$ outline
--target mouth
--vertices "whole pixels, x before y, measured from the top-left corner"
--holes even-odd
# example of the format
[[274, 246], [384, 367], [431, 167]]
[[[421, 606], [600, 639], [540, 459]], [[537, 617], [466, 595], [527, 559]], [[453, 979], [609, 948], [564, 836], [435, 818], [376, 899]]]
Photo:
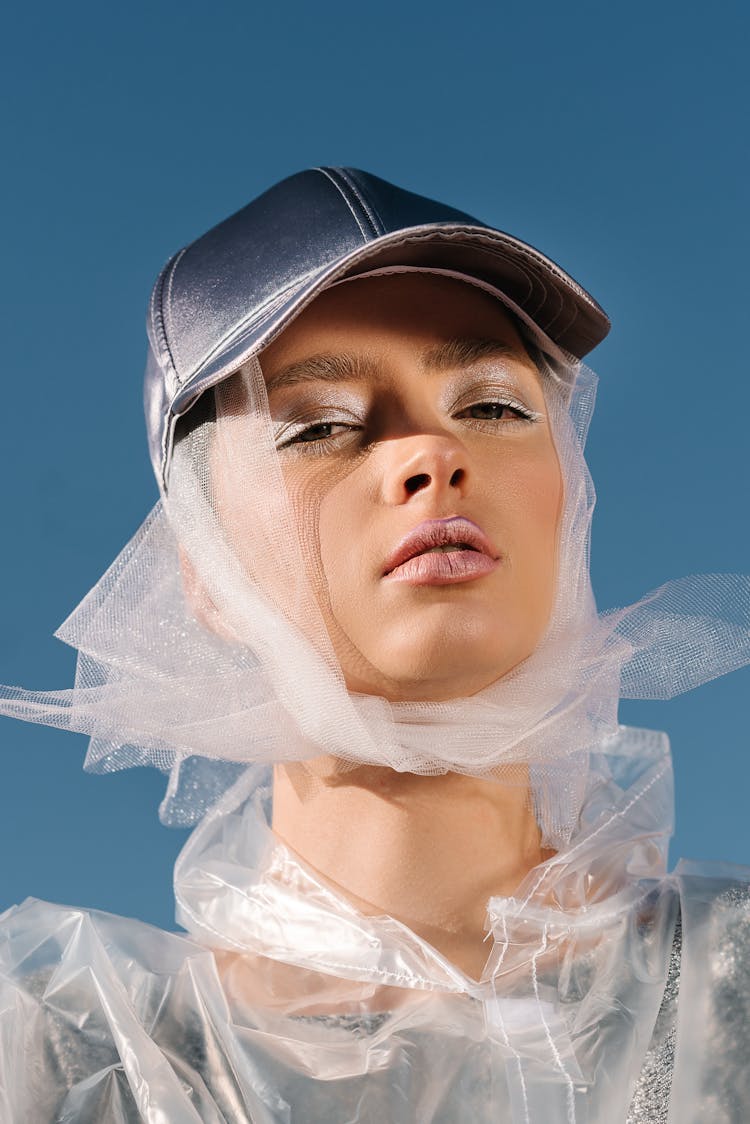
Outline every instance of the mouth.
[[434, 585], [453, 584], [473, 580], [494, 571], [500, 563], [500, 556], [479, 526], [468, 519], [457, 516], [452, 518], [426, 521], [416, 527], [403, 539], [385, 562], [382, 576], [389, 580], [419, 585]]

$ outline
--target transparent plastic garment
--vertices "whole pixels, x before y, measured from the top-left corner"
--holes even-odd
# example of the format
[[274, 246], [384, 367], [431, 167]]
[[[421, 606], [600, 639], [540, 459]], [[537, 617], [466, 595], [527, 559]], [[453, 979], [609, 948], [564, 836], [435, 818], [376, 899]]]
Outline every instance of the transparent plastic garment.
[[[744, 576], [717, 575], [671, 583], [625, 610], [599, 615], [590, 586], [588, 556], [594, 492], [582, 452], [595, 398], [595, 375], [563, 354], [514, 306], [544, 387], [545, 409], [560, 464], [565, 494], [559, 529], [557, 574], [550, 623], [537, 649], [508, 674], [471, 697], [440, 703], [389, 703], [381, 696], [348, 693], [338, 654], [350, 640], [325, 611], [331, 600], [318, 537], [319, 511], [311, 505], [301, 526], [287, 491], [260, 360], [256, 357], [213, 391], [215, 412], [176, 443], [167, 493], [131, 543], [57, 634], [80, 651], [74, 690], [39, 694], [14, 688], [0, 688], [0, 710], [19, 717], [86, 731], [92, 738], [86, 766], [101, 771], [150, 762], [171, 773], [162, 813], [167, 822], [193, 824], [247, 764], [333, 757], [343, 768], [363, 762], [421, 774], [457, 771], [511, 782], [519, 766], [532, 765], [535, 807], [546, 844], [560, 846], [576, 825], [589, 747], [616, 728], [618, 697], [668, 697], [750, 660], [750, 584]], [[506, 439], [497, 435], [498, 457]]]
[[[658, 1027], [674, 954], [678, 911], [685, 927], [675, 1065], [666, 1064], [670, 1027], [651, 1068], [672, 1078], [673, 1120], [729, 1119], [745, 1093], [737, 1043], [746, 1042], [745, 876], [665, 877], [664, 854], [671, 823], [670, 775], [665, 745], [658, 736], [616, 733], [619, 695], [666, 697], [748, 661], [748, 579], [723, 575], [674, 583], [627, 610], [598, 615], [589, 583], [588, 542], [593, 493], [582, 450], [594, 397], [594, 380], [528, 326], [565, 486], [552, 616], [538, 649], [509, 675], [470, 698], [443, 703], [395, 703], [347, 692], [334, 637], [323, 615], [330, 591], [321, 577], [316, 508], [302, 536], [285, 484], [258, 358], [214, 391], [215, 414], [183, 436], [175, 449], [167, 497], [59, 634], [80, 650], [76, 687], [54, 695], [4, 689], [3, 711], [91, 733], [90, 765], [101, 770], [149, 762], [171, 771], [163, 816], [176, 822], [196, 821], [231, 782], [237, 782], [197, 830], [176, 870], [178, 908], [188, 939], [119, 919], [33, 902], [7, 913], [1, 925], [0, 1119], [308, 1121], [625, 1120]], [[268, 828], [268, 763], [314, 760], [324, 753], [349, 767], [364, 762], [425, 774], [455, 770], [511, 783], [517, 766], [528, 767], [538, 823], [557, 856], [531, 873], [514, 898], [488, 902], [487, 967], [481, 980], [471, 980], [394, 917], [364, 917], [276, 839]]]
[[666, 738], [649, 732], [622, 729], [593, 752], [580, 823], [566, 848], [530, 873], [513, 898], [492, 898], [487, 905], [487, 964], [480, 980], [471, 980], [398, 920], [360, 913], [274, 837], [268, 826], [270, 789], [266, 770], [250, 769], [193, 833], [176, 866], [177, 913], [189, 936], [169, 934], [140, 923], [29, 900], [2, 917], [0, 945], [0, 1119], [91, 1122], [319, 1124], [453, 1124], [460, 1120], [513, 1124], [612, 1124], [647, 1121], [735, 1123], [743, 1119], [750, 1093], [746, 1053], [750, 1030], [750, 892], [747, 871], [686, 868], [666, 877], [664, 863], [672, 815], [672, 779]]

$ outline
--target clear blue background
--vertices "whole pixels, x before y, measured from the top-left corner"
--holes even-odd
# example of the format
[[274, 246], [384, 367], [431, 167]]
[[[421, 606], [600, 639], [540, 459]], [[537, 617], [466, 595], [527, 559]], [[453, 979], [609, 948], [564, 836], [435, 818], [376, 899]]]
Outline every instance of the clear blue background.
[[[144, 307], [153, 277], [169, 254], [284, 175], [310, 164], [353, 164], [440, 198], [535, 243], [588, 286], [609, 311], [616, 326], [592, 362], [603, 378], [589, 453], [601, 500], [594, 533], [594, 575], [601, 606], [626, 603], [669, 578], [693, 572], [750, 569], [747, 521], [747, 329], [748, 17], [743, 3], [477, 3], [444, 6], [434, 0], [287, 4], [156, 2], [109, 6], [73, 2], [17, 5], [5, 17], [2, 38], [2, 267], [3, 360], [1, 615], [0, 681], [45, 688], [68, 685], [75, 661], [51, 634], [137, 528], [157, 496], [146, 454], [141, 413]], [[164, 778], [144, 769], [102, 778], [81, 773], [84, 738], [1, 720], [0, 725], [0, 909], [29, 895], [117, 911], [172, 925], [171, 866], [185, 834], [160, 826], [156, 814]], [[627, 721], [667, 729], [674, 740], [679, 824], [672, 854], [750, 863], [747, 670], [669, 704], [629, 705]]]

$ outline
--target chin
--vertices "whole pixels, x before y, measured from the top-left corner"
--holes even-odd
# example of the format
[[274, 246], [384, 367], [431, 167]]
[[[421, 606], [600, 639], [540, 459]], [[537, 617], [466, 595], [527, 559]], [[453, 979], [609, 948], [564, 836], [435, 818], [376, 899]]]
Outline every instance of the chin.
[[438, 643], [409, 644], [402, 647], [393, 647], [372, 659], [373, 664], [382, 674], [387, 689], [377, 691], [394, 701], [442, 701], [474, 695], [499, 680], [530, 655], [532, 650], [527, 645], [507, 646], [498, 651], [496, 635], [491, 645], [468, 644], [466, 636], [443, 636]]
[[382, 614], [368, 631], [363, 631], [361, 617], [355, 629], [348, 632], [339, 620], [335, 634], [347, 636], [346, 644], [336, 646], [349, 690], [355, 693], [382, 696], [391, 701], [438, 702], [474, 695], [502, 678], [532, 654], [544, 630], [543, 622], [531, 619], [532, 613], [482, 601], [471, 605], [466, 600], [461, 604], [439, 603], [423, 604], [412, 611]]

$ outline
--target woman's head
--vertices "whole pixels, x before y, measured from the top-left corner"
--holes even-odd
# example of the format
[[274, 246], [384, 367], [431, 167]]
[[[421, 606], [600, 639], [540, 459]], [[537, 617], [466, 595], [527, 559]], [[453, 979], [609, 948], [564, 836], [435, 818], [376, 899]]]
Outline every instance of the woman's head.
[[[591, 400], [588, 379], [579, 380], [580, 365], [535, 318], [541, 309], [569, 326], [570, 305], [551, 296], [570, 283], [542, 258], [535, 267], [551, 281], [544, 301], [531, 285], [519, 301], [480, 273], [455, 269], [456, 262], [411, 262], [395, 258], [412, 250], [388, 238], [394, 261], [379, 260], [384, 243], [355, 275], [328, 277], [288, 315], [264, 310], [277, 321], [249, 355], [211, 375], [211, 412], [190, 406], [167, 475], [166, 510], [185, 557], [190, 606], [211, 632], [233, 644], [228, 658], [248, 669], [254, 712], [265, 707], [261, 728], [270, 745], [257, 751], [274, 760], [307, 760], [323, 752], [350, 763], [384, 764], [401, 771], [485, 773], [549, 755], [574, 728], [580, 735], [588, 719], [580, 678], [590, 675], [589, 638], [596, 616], [588, 578], [587, 542], [592, 496], [581, 448]], [[418, 230], [424, 253], [479, 250], [480, 231], [434, 223]], [[485, 264], [505, 237], [491, 246], [481, 234]], [[239, 731], [248, 706], [243, 695], [236, 711]], [[162, 464], [169, 465], [172, 446], [168, 431]], [[516, 245], [513, 269], [528, 255]]]
[[[254, 582], [309, 639], [316, 639], [351, 691], [391, 699], [437, 701], [474, 694], [527, 660], [547, 630], [554, 600], [564, 469], [553, 440], [542, 368], [523, 341], [530, 334], [573, 382], [577, 360], [609, 330], [605, 313], [570, 277], [535, 249], [456, 210], [351, 169], [316, 169], [285, 180], [176, 256], [154, 289], [150, 327], [153, 378], [147, 376], [147, 410], [154, 463], [167, 487], [176, 419], [208, 386], [221, 404], [212, 464], [221, 525]], [[288, 493], [295, 545], [289, 546], [289, 512], [272, 498]], [[255, 412], [269, 420], [250, 426], [242, 437], [243, 415]], [[265, 493], [259, 505], [248, 481]], [[301, 590], [300, 571], [306, 576], [308, 599]]]

